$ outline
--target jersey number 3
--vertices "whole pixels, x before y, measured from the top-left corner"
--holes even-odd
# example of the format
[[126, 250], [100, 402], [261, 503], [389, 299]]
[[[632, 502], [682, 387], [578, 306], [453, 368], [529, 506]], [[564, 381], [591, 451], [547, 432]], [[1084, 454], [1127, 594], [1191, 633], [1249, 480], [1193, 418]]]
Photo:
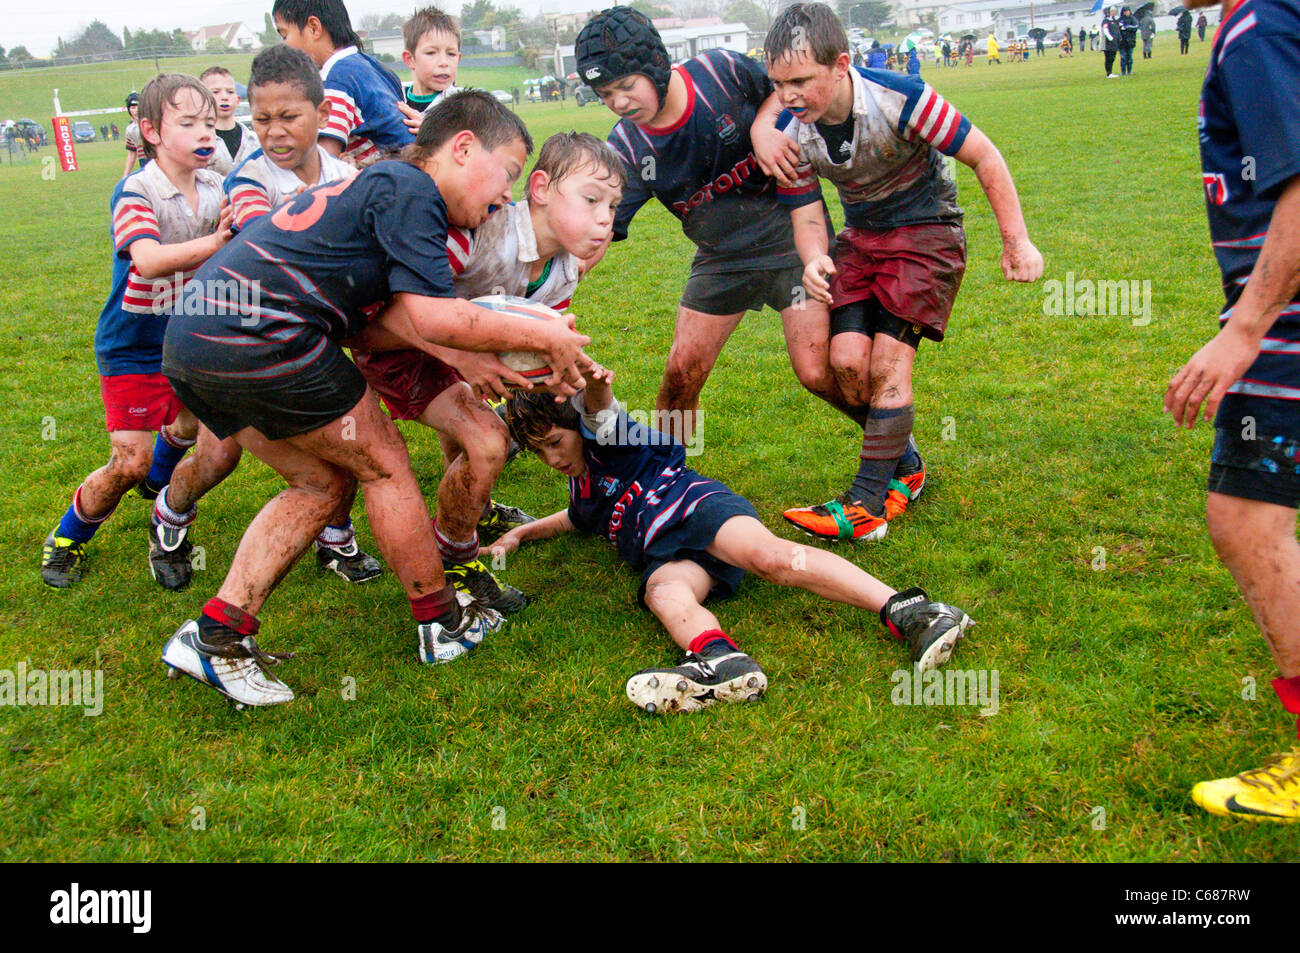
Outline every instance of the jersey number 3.
[[[286, 231], [303, 231], [316, 224], [323, 213], [328, 199], [343, 192], [351, 183], [352, 179], [348, 178], [326, 186], [319, 187], [287, 203], [274, 213], [271, 220], [277, 228]], [[309, 194], [311, 203], [300, 211], [293, 211]]]

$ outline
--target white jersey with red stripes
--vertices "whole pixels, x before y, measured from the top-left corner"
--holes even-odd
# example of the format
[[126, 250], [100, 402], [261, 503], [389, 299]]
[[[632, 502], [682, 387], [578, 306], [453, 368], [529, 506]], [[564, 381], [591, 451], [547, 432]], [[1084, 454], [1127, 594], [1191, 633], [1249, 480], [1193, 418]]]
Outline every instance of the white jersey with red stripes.
[[561, 311], [567, 308], [576, 289], [580, 275], [580, 263], [577, 257], [562, 250], [553, 256], [530, 292], [530, 272], [540, 258], [527, 200], [514, 203], [491, 214], [484, 224], [473, 230], [451, 227], [448, 231], [447, 249], [457, 298], [473, 298], [496, 293], [522, 297]]
[[168, 317], [181, 284], [198, 269], [182, 273], [179, 283], [175, 274], [146, 279], [141, 276], [132, 259], [131, 246], [138, 241], [149, 238], [162, 244], [180, 244], [212, 234], [216, 229], [223, 197], [220, 177], [205, 168], [194, 173], [199, 206], [195, 213], [183, 193], [168, 179], [156, 161], [151, 161], [142, 169], [117, 184], [111, 202], [111, 231], [114, 250], [113, 287], [98, 320], [94, 347], [100, 372], [104, 376], [156, 373], [159, 369], [162, 343]]
[[907, 225], [962, 221], [955, 185], [946, 172], [942, 155], [957, 155], [972, 127], [970, 121], [920, 78], [886, 71], [851, 67], [848, 74], [853, 85], [854, 134], [850, 151], [843, 161], [833, 161], [816, 123], [805, 123], [786, 110], [778, 118], [778, 127], [800, 146], [800, 162], [793, 185], [778, 188], [778, 199], [785, 205], [798, 206], [821, 200], [818, 177], [830, 180], [838, 190], [849, 226], [879, 232]]
[[[198, 213], [192, 211], [185, 196], [165, 175], [157, 162], [151, 162], [128, 178], [112, 210], [112, 228], [115, 253], [129, 258], [129, 245], [140, 238], [151, 238], [163, 244], [183, 243], [212, 233], [215, 229], [223, 196], [220, 176], [204, 168], [195, 172], [195, 181], [198, 194]], [[176, 289], [174, 276], [156, 279], [143, 279], [132, 262], [121, 306], [124, 312], [140, 314], [157, 314], [157, 300], [170, 301]], [[183, 273], [184, 280], [191, 278], [196, 268]]]
[[343, 180], [357, 173], [354, 167], [333, 155], [318, 145], [317, 150], [320, 162], [320, 175], [318, 181], [306, 183], [292, 171], [281, 168], [259, 148], [254, 152], [225, 179], [224, 187], [234, 211], [234, 228], [237, 232], [254, 219], [271, 211], [308, 188]]

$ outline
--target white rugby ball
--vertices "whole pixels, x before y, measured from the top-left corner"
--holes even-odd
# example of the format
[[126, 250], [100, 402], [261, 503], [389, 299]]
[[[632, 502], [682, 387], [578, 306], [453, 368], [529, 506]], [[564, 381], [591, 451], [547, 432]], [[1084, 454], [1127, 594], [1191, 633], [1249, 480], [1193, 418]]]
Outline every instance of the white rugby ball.
[[[472, 299], [472, 304], [511, 316], [541, 320], [560, 318], [562, 314], [549, 307], [514, 295], [488, 295]], [[533, 383], [540, 383], [550, 377], [553, 372], [546, 355], [531, 351], [511, 351], [498, 354], [501, 362]]]

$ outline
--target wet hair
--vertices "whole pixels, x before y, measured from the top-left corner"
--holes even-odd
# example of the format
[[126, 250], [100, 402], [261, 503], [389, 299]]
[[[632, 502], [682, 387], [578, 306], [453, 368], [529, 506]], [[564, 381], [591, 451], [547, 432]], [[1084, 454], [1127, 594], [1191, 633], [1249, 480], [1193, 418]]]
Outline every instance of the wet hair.
[[272, 10], [272, 18], [301, 29], [305, 27], [310, 17], [316, 17], [336, 48], [354, 45], [361, 51], [362, 42], [353, 29], [348, 12], [341, 0], [275, 0]]
[[252, 63], [247, 95], [251, 103], [256, 88], [273, 84], [283, 84], [297, 87], [305, 98], [315, 106], [320, 106], [324, 99], [324, 91], [318, 68], [306, 53], [284, 44], [280, 44], [264, 50], [256, 56]]
[[589, 133], [572, 131], [553, 134], [543, 144], [533, 171], [544, 171], [549, 175], [552, 185], [571, 175], [589, 168], [594, 168], [601, 177], [612, 179], [621, 191], [626, 185], [626, 172], [623, 162], [604, 141]]
[[206, 80], [209, 76], [222, 75], [229, 77], [233, 80], [233, 75], [230, 70], [222, 66], [213, 66], [203, 71], [199, 77], [200, 81]]
[[403, 26], [403, 37], [405, 50], [413, 54], [422, 37], [429, 32], [439, 32], [454, 36], [459, 47], [462, 37], [458, 23], [453, 17], [436, 7], [430, 6], [416, 12]]
[[484, 149], [489, 151], [520, 140], [524, 145], [526, 154], [531, 154], [534, 147], [532, 138], [522, 120], [510, 109], [499, 102], [486, 90], [470, 89], [458, 92], [439, 100], [437, 107], [426, 111], [413, 144], [407, 147], [401, 157], [412, 164], [421, 164], [461, 131], [471, 131]]
[[512, 392], [505, 405], [505, 421], [513, 440], [520, 446], [536, 453], [539, 443], [553, 427], [579, 432], [580, 423], [578, 414], [570, 401], [556, 402], [553, 394], [544, 391], [534, 392], [517, 390]]
[[830, 7], [822, 3], [807, 3], [797, 2], [784, 9], [773, 22], [764, 42], [765, 55], [769, 63], [803, 54], [808, 55], [820, 66], [832, 66], [839, 56], [849, 51], [849, 41], [842, 23]]
[[[160, 74], [146, 84], [140, 94], [137, 117], [140, 122], [147, 120], [156, 131], [160, 131], [166, 105], [177, 106], [177, 97], [180, 92], [187, 89], [192, 90], [200, 99], [202, 106], [216, 114], [216, 102], [210, 90], [197, 78], [189, 74], [169, 73]], [[155, 148], [142, 133], [141, 140], [145, 154], [151, 158], [156, 156]]]

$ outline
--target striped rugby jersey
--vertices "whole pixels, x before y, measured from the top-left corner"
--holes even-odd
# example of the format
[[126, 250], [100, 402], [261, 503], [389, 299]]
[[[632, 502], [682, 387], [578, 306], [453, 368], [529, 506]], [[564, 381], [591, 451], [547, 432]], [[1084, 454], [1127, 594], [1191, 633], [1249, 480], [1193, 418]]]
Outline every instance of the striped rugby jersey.
[[530, 266], [540, 258], [527, 200], [514, 203], [493, 213], [484, 224], [472, 230], [454, 226], [448, 229], [447, 250], [457, 297], [470, 298], [494, 294], [516, 295], [561, 311], [568, 307], [580, 279], [579, 259], [562, 250], [552, 258], [550, 270], [540, 286], [532, 294], [528, 294]]
[[337, 49], [321, 68], [321, 76], [330, 110], [329, 119], [319, 135], [337, 140], [345, 145], [342, 158], [361, 168], [381, 159], [383, 149], [399, 149], [413, 142], [414, 136], [407, 128], [395, 104], [405, 96], [397, 78], [369, 55], [359, 52], [354, 45]]
[[684, 447], [670, 437], [631, 420], [618, 403], [596, 414], [587, 413], [582, 392], [570, 399], [580, 416], [580, 432], [587, 471], [579, 477], [570, 477], [568, 516], [577, 531], [602, 536], [614, 544], [621, 558], [638, 570], [645, 566], [645, 551], [663, 532], [689, 518], [702, 498], [718, 493], [731, 493], [725, 486], [686, 467]]
[[[111, 202], [111, 230], [114, 247], [113, 286], [98, 322], [95, 339], [96, 358], [100, 373], [105, 376], [158, 372], [168, 311], [180, 286], [173, 276], [155, 279], [142, 278], [131, 259], [130, 246], [136, 241], [147, 237], [163, 244], [180, 244], [215, 232], [222, 199], [221, 178], [205, 168], [194, 173], [199, 199], [198, 215], [192, 212], [184, 195], [172, 184], [156, 162], [151, 162], [124, 180], [115, 188]], [[183, 274], [183, 281], [194, 275], [194, 269]]]
[[[1219, 322], [1227, 322], [1257, 262], [1281, 187], [1300, 173], [1300, 3], [1295, 0], [1243, 0], [1220, 24], [1213, 43], [1199, 107], [1198, 126], [1203, 179], [1212, 244], [1222, 275], [1226, 303]], [[1300, 400], [1300, 302], [1299, 295], [1282, 312], [1265, 337], [1259, 357], [1228, 393]]]
[[757, 165], [749, 133], [759, 107], [773, 91], [769, 79], [756, 61], [732, 51], [714, 48], [673, 67], [686, 84], [688, 98], [685, 113], [671, 128], [650, 128], [621, 119], [606, 138], [627, 168], [627, 181], [613, 227], [615, 241], [625, 239], [632, 217], [650, 198], [656, 198], [681, 221], [684, 233], [699, 249], [692, 272], [716, 273], [785, 267], [801, 265], [794, 247], [789, 217], [776, 201], [775, 183]]
[[826, 143], [815, 124], [802, 122], [788, 111], [781, 111], [777, 127], [800, 146], [801, 158], [793, 185], [778, 188], [779, 201], [792, 208], [821, 200], [819, 177], [834, 182], [844, 207], [847, 227], [883, 232], [903, 226], [930, 223], [961, 223], [962, 217], [955, 185], [946, 172], [941, 155], [956, 155], [972, 128], [969, 120], [918, 77], [855, 67], [848, 72], [854, 87], [853, 115], [856, 119], [851, 155], [839, 163], [827, 155]]
[[234, 230], [238, 231], [258, 216], [266, 214], [311, 186], [332, 183], [356, 174], [354, 167], [317, 146], [321, 167], [319, 181], [307, 185], [293, 172], [280, 167], [259, 148], [228, 175], [224, 182], [224, 188], [234, 209]]

